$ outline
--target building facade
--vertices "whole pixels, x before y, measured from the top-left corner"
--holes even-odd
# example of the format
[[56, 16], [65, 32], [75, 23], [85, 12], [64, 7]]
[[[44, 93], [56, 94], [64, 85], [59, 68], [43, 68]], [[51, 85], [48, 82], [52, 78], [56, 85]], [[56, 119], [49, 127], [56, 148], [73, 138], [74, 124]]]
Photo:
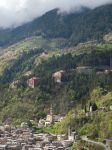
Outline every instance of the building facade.
[[34, 88], [38, 86], [40, 79], [41, 78], [35, 77], [32, 78], [27, 80], [27, 84], [30, 88]]
[[59, 71], [58, 71], [52, 74], [52, 76], [55, 82], [57, 83], [61, 83], [62, 81], [62, 77], [64, 76], [65, 72], [66, 71], [61, 70]]

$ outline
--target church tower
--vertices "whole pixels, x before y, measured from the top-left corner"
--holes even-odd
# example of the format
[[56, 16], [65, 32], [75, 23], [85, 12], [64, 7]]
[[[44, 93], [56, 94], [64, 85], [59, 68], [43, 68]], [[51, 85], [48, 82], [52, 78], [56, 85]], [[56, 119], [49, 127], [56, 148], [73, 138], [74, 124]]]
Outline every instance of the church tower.
[[53, 123], [53, 105], [51, 105], [50, 110], [50, 122]]

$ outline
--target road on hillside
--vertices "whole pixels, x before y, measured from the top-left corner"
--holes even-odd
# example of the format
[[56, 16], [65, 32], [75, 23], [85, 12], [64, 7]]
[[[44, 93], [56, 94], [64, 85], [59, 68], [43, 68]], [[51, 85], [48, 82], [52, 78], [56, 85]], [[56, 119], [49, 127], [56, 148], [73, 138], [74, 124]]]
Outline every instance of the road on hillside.
[[91, 140], [88, 139], [87, 136], [82, 136], [81, 138], [82, 140], [92, 144], [95, 145], [101, 146], [102, 147], [106, 150], [111, 150], [111, 148], [107, 145], [104, 144], [100, 142], [98, 142]]

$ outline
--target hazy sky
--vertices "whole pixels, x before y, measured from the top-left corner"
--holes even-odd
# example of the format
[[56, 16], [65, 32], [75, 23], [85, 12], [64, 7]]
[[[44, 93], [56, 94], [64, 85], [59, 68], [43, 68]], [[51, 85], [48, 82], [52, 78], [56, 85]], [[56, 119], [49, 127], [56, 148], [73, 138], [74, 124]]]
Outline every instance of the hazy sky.
[[55, 8], [60, 8], [61, 11], [65, 11], [69, 12], [71, 9], [75, 9], [74, 10], [80, 7], [80, 6], [84, 6], [92, 8], [94, 8], [101, 5], [112, 2], [112, 0], [0, 0], [0, 27], [4, 27], [4, 28], [12, 26], [17, 26], [29, 21], [30, 21], [39, 16], [45, 13], [45, 12]]

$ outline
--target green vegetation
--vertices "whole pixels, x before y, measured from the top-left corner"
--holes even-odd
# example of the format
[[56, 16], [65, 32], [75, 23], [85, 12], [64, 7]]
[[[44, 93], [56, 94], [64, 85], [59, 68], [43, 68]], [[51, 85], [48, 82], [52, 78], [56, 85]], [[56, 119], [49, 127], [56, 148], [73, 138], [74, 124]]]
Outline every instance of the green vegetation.
[[[30, 120], [34, 120], [36, 126], [40, 118], [44, 119], [49, 111], [51, 104], [53, 105], [55, 115], [56, 114], [60, 114], [63, 116], [67, 115], [61, 123], [57, 123], [50, 128], [41, 129], [35, 128], [37, 133], [43, 132], [62, 133], [67, 133], [69, 125], [73, 131], [77, 131], [81, 135], [87, 135], [92, 139], [100, 140], [102, 141], [107, 138], [112, 138], [112, 117], [111, 119], [112, 111], [112, 74], [111, 70], [112, 44], [103, 39], [103, 35], [104, 35], [111, 31], [111, 23], [112, 5], [107, 5], [93, 10], [82, 8], [83, 14], [82, 16], [82, 12], [74, 14], [62, 15], [58, 14], [56, 9], [47, 13], [33, 22], [30, 23], [10, 31], [1, 31], [4, 36], [0, 41], [1, 46], [17, 42], [19, 42], [8, 47], [0, 49], [0, 123], [4, 122], [8, 117], [12, 118], [14, 125], [20, 125], [21, 122]], [[55, 71], [64, 70], [65, 73], [60, 84], [54, 82], [52, 75]], [[35, 76], [40, 78], [39, 84], [33, 89], [29, 88], [27, 84], [28, 79]], [[85, 72], [79, 73], [77, 67], [82, 67], [91, 67], [92, 72], [88, 72], [85, 68]], [[73, 147], [79, 147], [84, 144], [79, 142]], [[90, 106], [93, 107], [93, 113], [91, 117], [90, 110]], [[81, 41], [86, 43], [77, 44]], [[31, 75], [26, 75], [29, 71]], [[78, 44], [76, 47], [71, 46]], [[7, 39], [5, 38], [7, 34], [8, 33]], [[99, 41], [94, 41], [96, 39]]]
[[83, 148], [85, 145], [85, 143], [79, 141], [76, 143], [74, 143], [71, 149], [74, 150], [78, 150], [82, 149], [83, 150]]
[[[36, 37], [31, 39], [30, 39], [25, 42], [12, 46], [4, 50], [5, 52], [1, 57], [7, 54], [8, 51], [14, 53], [15, 59], [12, 54], [12, 59], [10, 56], [0, 60], [1, 65], [5, 64], [4, 63], [4, 59], [7, 65], [0, 77], [0, 105], [1, 109], [0, 120], [3, 121], [8, 117], [8, 113], [14, 120], [15, 123], [18, 118], [19, 122], [25, 120], [31, 119], [35, 119], [37, 120], [43, 116], [43, 109], [45, 114], [49, 112], [49, 108], [51, 104], [55, 104], [54, 106], [54, 110], [56, 114], [60, 114], [64, 115], [79, 104], [81, 104], [83, 108], [88, 101], [90, 94], [91, 96], [91, 101], [95, 102], [97, 105], [99, 107], [104, 105], [109, 107], [111, 103], [112, 78], [111, 74], [101, 74], [99, 75], [94, 72], [101, 71], [103, 66], [110, 66], [110, 55], [112, 51], [111, 49], [93, 49], [88, 53], [83, 52], [76, 56], [75, 52], [69, 53], [62, 53], [58, 51], [53, 52], [49, 50], [46, 54], [42, 53], [46, 51], [42, 49], [43, 43], [40, 47], [38, 43], [41, 37]], [[31, 71], [33, 76], [40, 77], [40, 81], [39, 85], [35, 89], [31, 89], [27, 87], [27, 79], [30, 78], [24, 75], [29, 71]], [[55, 84], [52, 78], [52, 73], [59, 70], [65, 70], [65, 75], [62, 79], [62, 85]], [[77, 66], [90, 66], [94, 68], [93, 74], [78, 74], [75, 70]], [[67, 126], [71, 121], [70, 119], [72, 116], [64, 122], [60, 131], [56, 131], [62, 133], [67, 131]], [[17, 81], [17, 85], [14, 90], [10, 87], [14, 81]], [[106, 95], [102, 95], [102, 91], [104, 90], [109, 93]], [[102, 102], [99, 102], [99, 95], [101, 95]], [[57, 124], [54, 128], [54, 133], [57, 128]], [[100, 87], [102, 90], [101, 90], [96, 87]], [[96, 89], [96, 92], [92, 91]], [[63, 127], [64, 123], [66, 125]]]
[[[84, 112], [84, 108], [83, 106], [83, 110], [80, 105], [75, 107], [72, 111], [70, 111], [64, 120], [60, 123], [55, 124], [51, 129], [52, 132], [55, 133], [67, 133], [69, 125], [71, 127], [73, 131], [77, 131], [81, 135], [87, 135], [92, 139], [100, 139], [100, 141], [104, 141], [102, 140], [112, 138], [112, 117], [111, 119], [112, 111], [111, 112], [110, 107], [104, 104], [105, 103], [101, 104], [102, 100], [104, 100], [104, 98], [105, 96], [105, 102], [108, 102], [109, 98], [110, 100], [110, 105], [112, 102], [112, 92], [110, 93], [108, 93], [103, 96], [103, 95], [97, 99], [97, 103], [98, 101], [101, 105], [97, 108], [99, 109], [95, 111], [91, 117], [86, 117], [86, 114]], [[100, 108], [103, 107], [107, 110], [105, 111], [100, 111]], [[89, 104], [91, 100], [88, 100], [88, 102]], [[97, 89], [94, 90], [97, 91]], [[95, 96], [94, 99], [96, 98]], [[86, 105], [87, 107], [87, 102]]]
[[[31, 37], [20, 42], [9, 47], [5, 49], [1, 49], [2, 53], [0, 57], [0, 74], [2, 74], [3, 73], [5, 69], [9, 68], [12, 64], [12, 66], [18, 61], [16, 60], [20, 61], [20, 59], [24, 59], [25, 55], [27, 55], [33, 51], [34, 52], [34, 56], [36, 59], [36, 51], [40, 51], [38, 52], [40, 53], [48, 51], [55, 51], [54, 54], [61, 48], [65, 41], [61, 39], [59, 40], [60, 39], [55, 40], [57, 39], [47, 40], [45, 39], [40, 36], [34, 36], [36, 37]], [[53, 54], [49, 54], [52, 56]], [[41, 48], [41, 52], [40, 50]]]
[[104, 150], [104, 148], [100, 146], [90, 145], [87, 143], [78, 141], [77, 143], [74, 143], [71, 149], [74, 150], [84, 150], [84, 147], [89, 149], [90, 150]]

